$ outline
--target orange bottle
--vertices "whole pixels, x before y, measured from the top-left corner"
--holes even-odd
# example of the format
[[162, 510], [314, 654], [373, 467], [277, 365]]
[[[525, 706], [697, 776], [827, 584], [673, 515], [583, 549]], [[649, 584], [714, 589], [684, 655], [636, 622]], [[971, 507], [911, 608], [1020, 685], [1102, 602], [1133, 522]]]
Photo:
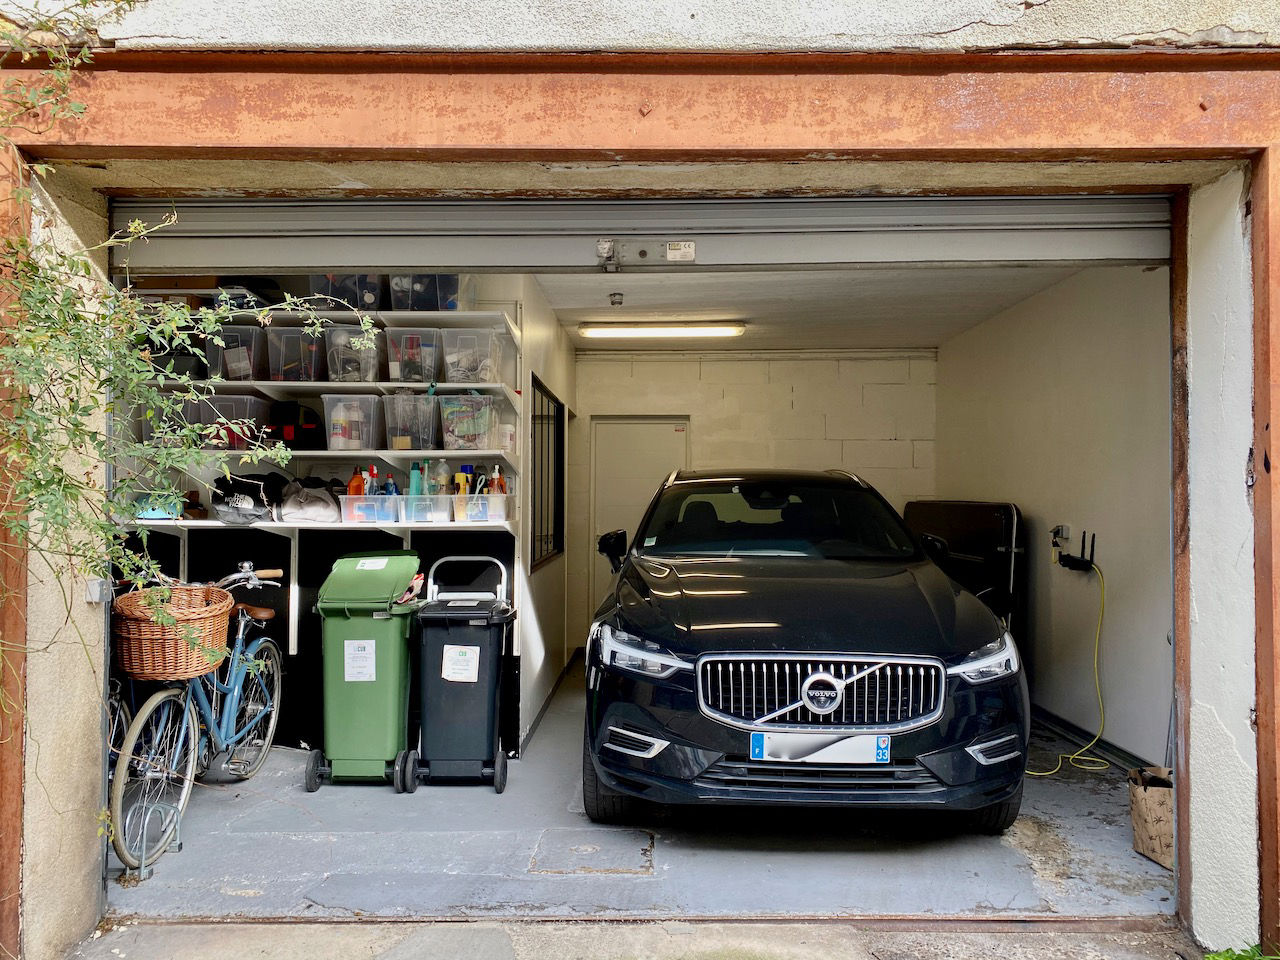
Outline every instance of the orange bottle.
[[347, 494], [350, 496], [363, 496], [365, 491], [364, 478], [359, 466], [353, 467], [353, 474], [348, 483], [347, 488]]

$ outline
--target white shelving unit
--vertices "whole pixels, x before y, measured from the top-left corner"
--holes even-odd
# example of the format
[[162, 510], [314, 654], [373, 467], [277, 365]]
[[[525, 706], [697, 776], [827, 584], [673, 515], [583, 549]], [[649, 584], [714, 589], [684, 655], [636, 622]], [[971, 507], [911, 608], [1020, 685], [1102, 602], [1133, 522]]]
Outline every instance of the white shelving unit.
[[[513, 492], [507, 520], [490, 522], [460, 521], [424, 524], [364, 522], [311, 523], [265, 522], [239, 527], [216, 520], [137, 520], [131, 527], [179, 539], [179, 578], [188, 578], [189, 535], [200, 531], [253, 529], [284, 537], [290, 542], [288, 633], [289, 654], [297, 655], [300, 610], [299, 563], [299, 538], [302, 533], [378, 531], [399, 538], [407, 549], [412, 535], [424, 532], [456, 533], [469, 531], [508, 532], [515, 540], [515, 551], [519, 556], [519, 497]], [[211, 380], [197, 382], [217, 395], [252, 396], [275, 400], [318, 400], [323, 394], [368, 394], [391, 395], [404, 390], [442, 394], [474, 393], [504, 397], [517, 413], [517, 423], [524, 423], [522, 395], [506, 383], [345, 382], [250, 380]], [[294, 450], [289, 463], [300, 468], [338, 464], [384, 463], [404, 471], [414, 461], [442, 459], [452, 462], [500, 463], [508, 476], [518, 477], [520, 466], [518, 453], [499, 450], [417, 450], [357, 449], [349, 450]], [[502, 325], [511, 336], [516, 348], [517, 384], [519, 380], [521, 331], [506, 311], [367, 311], [378, 328], [414, 327], [437, 328], [490, 328]], [[271, 326], [299, 326], [308, 320], [305, 314], [268, 310]], [[353, 311], [318, 311], [317, 318], [336, 324], [357, 324], [359, 316]], [[246, 311], [236, 325], [258, 325], [262, 311]], [[162, 389], [183, 389], [187, 385], [161, 379], [152, 382]], [[230, 459], [244, 456], [243, 450], [209, 451]], [[273, 469], [273, 464], [260, 464], [261, 469]]]

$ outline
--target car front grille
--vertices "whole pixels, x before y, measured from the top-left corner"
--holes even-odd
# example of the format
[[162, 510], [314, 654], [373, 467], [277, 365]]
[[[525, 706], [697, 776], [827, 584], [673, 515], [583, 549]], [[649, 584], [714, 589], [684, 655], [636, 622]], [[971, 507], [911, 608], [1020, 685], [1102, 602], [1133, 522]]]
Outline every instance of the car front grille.
[[[796, 655], [749, 656], [709, 655], [698, 663], [699, 701], [704, 714], [736, 726], [757, 729], [853, 729], [891, 731], [909, 729], [931, 722], [941, 714], [946, 672], [937, 660], [896, 657], [852, 656], [803, 657]], [[828, 673], [843, 684], [843, 696], [833, 713], [815, 714], [801, 701], [801, 688], [810, 675]]]
[[870, 792], [925, 793], [942, 789], [942, 784], [923, 767], [913, 763], [886, 764], [861, 767], [809, 764], [788, 764], [752, 761], [741, 758], [726, 758], [709, 767], [693, 781], [702, 787], [801, 791], [808, 792]]

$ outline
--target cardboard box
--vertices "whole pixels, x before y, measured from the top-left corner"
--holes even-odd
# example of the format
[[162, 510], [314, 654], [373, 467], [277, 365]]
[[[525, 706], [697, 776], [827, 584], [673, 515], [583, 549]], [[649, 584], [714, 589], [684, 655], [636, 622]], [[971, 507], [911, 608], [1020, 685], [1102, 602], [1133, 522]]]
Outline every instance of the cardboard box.
[[1174, 806], [1171, 768], [1162, 767], [1131, 768], [1128, 773], [1128, 784], [1135, 851], [1169, 869], [1174, 867]]

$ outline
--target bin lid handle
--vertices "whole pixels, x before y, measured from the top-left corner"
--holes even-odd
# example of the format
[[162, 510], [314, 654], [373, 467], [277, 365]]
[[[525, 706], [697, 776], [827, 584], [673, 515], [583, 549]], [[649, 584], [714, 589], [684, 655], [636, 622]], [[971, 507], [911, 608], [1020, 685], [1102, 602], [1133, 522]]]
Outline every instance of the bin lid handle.
[[[429, 569], [427, 581], [427, 602], [442, 599], [500, 599], [510, 601], [508, 586], [508, 572], [506, 566], [496, 558], [487, 556], [452, 555], [443, 557], [435, 561]], [[442, 594], [436, 580], [436, 570], [446, 563], [470, 562], [487, 563], [497, 566], [500, 572], [500, 580], [497, 596], [488, 591], [482, 594], [470, 593], [450, 593], [446, 596]]]

